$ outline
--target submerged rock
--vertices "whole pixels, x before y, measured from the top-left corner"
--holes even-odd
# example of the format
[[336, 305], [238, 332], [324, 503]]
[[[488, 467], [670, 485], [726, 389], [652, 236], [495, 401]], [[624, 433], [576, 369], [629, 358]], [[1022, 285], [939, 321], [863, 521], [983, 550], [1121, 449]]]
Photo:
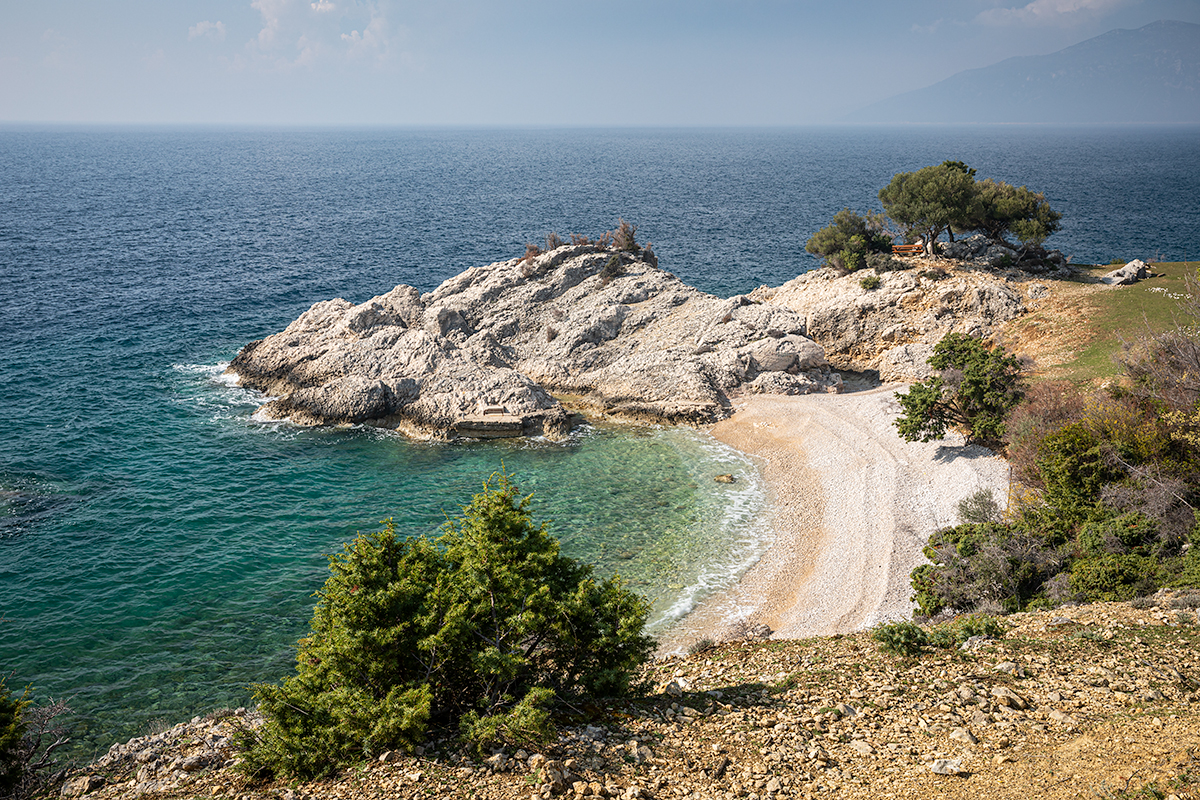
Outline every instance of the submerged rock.
[[229, 366], [243, 385], [271, 396], [258, 414], [303, 424], [365, 424], [397, 429], [413, 435], [443, 437], [564, 436], [572, 418], [552, 393], [569, 395], [589, 411], [657, 422], [705, 424], [730, 414], [730, 395], [737, 392], [807, 393], [841, 391], [841, 378], [827, 363], [823, 349], [808, 337], [803, 317], [791, 310], [740, 296], [724, 300], [701, 292], [636, 255], [590, 245], [570, 245], [530, 259], [513, 259], [467, 270], [425, 295], [403, 285], [357, 306], [339, 298], [317, 303], [281, 332], [246, 345]]

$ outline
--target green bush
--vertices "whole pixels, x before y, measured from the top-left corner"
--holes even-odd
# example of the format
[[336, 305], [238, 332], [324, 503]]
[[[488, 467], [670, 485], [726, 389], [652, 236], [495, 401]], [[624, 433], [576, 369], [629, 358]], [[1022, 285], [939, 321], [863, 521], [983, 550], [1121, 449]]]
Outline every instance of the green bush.
[[984, 614], [969, 614], [957, 617], [953, 620], [933, 627], [928, 634], [929, 641], [932, 645], [943, 648], [953, 648], [974, 636], [984, 636], [997, 639], [1003, 635], [1004, 627], [996, 617]]
[[862, 277], [859, 282], [861, 287], [865, 290], [870, 291], [877, 289], [881, 284], [881, 280], [877, 274], [867, 274]]
[[1077, 536], [1077, 545], [1082, 556], [1096, 556], [1108, 553], [1132, 553], [1138, 555], [1149, 555], [1158, 531], [1158, 523], [1134, 511], [1116, 516], [1087, 522], [1081, 527]]
[[17, 789], [23, 776], [25, 764], [23, 742], [26, 726], [22, 713], [31, 704], [27, 697], [27, 691], [20, 697], [15, 697], [6, 685], [4, 678], [0, 675], [0, 796], [6, 796]]
[[1150, 594], [1157, 586], [1158, 562], [1152, 557], [1106, 553], [1102, 555], [1076, 559], [1071, 567], [1070, 588], [1085, 601], [1127, 601], [1140, 594]]
[[387, 749], [409, 748], [426, 738], [430, 728], [457, 729], [479, 747], [493, 742], [531, 743], [546, 736], [552, 702], [626, 692], [633, 672], [649, 655], [654, 642], [642, 633], [649, 605], [615, 580], [596, 581], [590, 567], [560, 555], [558, 543], [543, 526], [534, 526], [527, 502], [505, 475], [494, 476], [432, 544], [423, 538], [401, 539], [388, 519], [382, 531], [358, 537], [330, 560], [331, 575], [319, 592], [309, 635], [299, 642], [296, 674], [279, 683], [254, 687], [265, 723], [240, 737], [244, 771], [254, 777], [281, 775], [303, 778], [318, 777]]
[[965, 524], [935, 532], [923, 552], [931, 563], [918, 566], [911, 574], [911, 585], [921, 614], [931, 617], [946, 608], [960, 610], [975, 608], [981, 601], [993, 601], [1008, 611], [1015, 611], [1025, 607], [1036, 598], [1046, 582], [1061, 570], [1066, 557], [1057, 533], [1052, 526], [1045, 530], [1023, 523], [1019, 526], [996, 523]]
[[599, 274], [600, 282], [601, 287], [606, 286], [613, 280], [620, 276], [624, 275], [624, 263], [619, 255], [613, 254], [606, 262]]
[[1094, 509], [1099, 500], [1102, 486], [1119, 478], [1120, 474], [1111, 465], [1105, 454], [1102, 441], [1082, 423], [1072, 423], [1045, 437], [1039, 446], [1036, 463], [1039, 476], [1044, 488], [1043, 496], [1047, 504], [1068, 519], [1082, 520]]
[[914, 656], [920, 654], [929, 641], [924, 630], [919, 626], [910, 622], [896, 622], [879, 626], [871, 634], [872, 639], [879, 643], [884, 651], [903, 656]]
[[854, 272], [862, 268], [865, 263], [864, 255], [861, 249], [852, 249], [848, 247], [839, 252], [835, 257], [831, 259], [836, 265], [849, 272]]
[[861, 268], [870, 254], [890, 252], [892, 237], [887, 231], [885, 218], [878, 212], [862, 216], [847, 208], [836, 213], [830, 225], [816, 232], [806, 243], [806, 251], [824, 258], [827, 264], [850, 271]]
[[904, 414], [893, 423], [905, 441], [930, 441], [941, 438], [952, 426], [964, 430], [968, 440], [997, 446], [1003, 437], [1006, 417], [1023, 396], [1023, 370], [1017, 359], [999, 347], [988, 345], [979, 338], [959, 333], [949, 333], [938, 342], [928, 363], [939, 374], [913, 384], [908, 392], [894, 394]]

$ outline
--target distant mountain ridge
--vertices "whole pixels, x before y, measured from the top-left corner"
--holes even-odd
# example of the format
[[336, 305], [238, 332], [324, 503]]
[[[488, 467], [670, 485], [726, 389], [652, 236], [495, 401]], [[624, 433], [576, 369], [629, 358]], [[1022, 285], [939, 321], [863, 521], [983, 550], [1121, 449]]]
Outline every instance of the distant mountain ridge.
[[865, 123], [1200, 123], [1200, 25], [1178, 21], [1158, 21], [1135, 30], [1116, 29], [1048, 55], [1010, 58], [987, 67], [960, 72], [936, 84], [878, 102], [849, 115], [845, 121]]

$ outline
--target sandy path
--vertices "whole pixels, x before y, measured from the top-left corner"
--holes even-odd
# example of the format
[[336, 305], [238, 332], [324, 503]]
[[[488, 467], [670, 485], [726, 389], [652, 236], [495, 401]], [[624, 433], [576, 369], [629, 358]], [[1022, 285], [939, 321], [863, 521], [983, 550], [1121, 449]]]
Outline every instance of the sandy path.
[[982, 447], [961, 447], [961, 437], [933, 443], [905, 443], [891, 426], [899, 411], [893, 395], [900, 385], [841, 395], [751, 396], [738, 402], [735, 415], [712, 428], [713, 437], [758, 459], [768, 488], [774, 542], [731, 591], [708, 599], [678, 625], [663, 644], [674, 650], [702, 637], [723, 638], [736, 620], [768, 624], [778, 637], [790, 638], [852, 631], [911, 615], [909, 572], [924, 560], [921, 551], [931, 532], [957, 521], [957, 502], [981, 488], [992, 488], [999, 503], [1007, 497], [1008, 464]]

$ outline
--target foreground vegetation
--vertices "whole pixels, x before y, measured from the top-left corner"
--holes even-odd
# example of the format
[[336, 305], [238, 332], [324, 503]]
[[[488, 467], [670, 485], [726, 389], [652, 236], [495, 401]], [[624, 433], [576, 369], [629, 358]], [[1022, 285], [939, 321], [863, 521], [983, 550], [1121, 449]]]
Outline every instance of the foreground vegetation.
[[[1004, 419], [992, 412], [993, 433], [1011, 461], [1017, 491], [1005, 515], [991, 497], [971, 498], [961, 509], [962, 524], [935, 533], [924, 552], [931, 562], [914, 570], [911, 580], [921, 614], [929, 615], [985, 607], [1011, 611], [1055, 605], [1070, 601], [1127, 600], [1166, 587], [1200, 586], [1200, 529], [1196, 512], [1200, 499], [1200, 378], [1200, 302], [1194, 285], [1191, 294], [1181, 297], [1175, 324], [1127, 344], [1119, 358], [1124, 380], [1098, 389], [1061, 382], [1040, 382], [1030, 387], [1022, 403]], [[903, 402], [908, 416], [900, 421], [901, 430], [917, 430], [933, 405], [914, 402], [930, 393], [929, 387], [919, 383]], [[954, 386], [960, 390], [969, 385], [960, 366]], [[945, 395], [944, 379], [931, 379]]]
[[[555, 737], [537, 749], [508, 747], [481, 756], [457, 739], [431, 740], [420, 754], [387, 753], [321, 779], [255, 784], [225, 765], [235, 754], [225, 737], [252, 713], [226, 712], [131, 742], [90, 768], [95, 782], [108, 784], [88, 796], [116, 800], [136, 797], [371, 800], [460, 797], [513, 800], [583, 797], [636, 798], [880, 798], [911, 800], [945, 797], [1061, 798], [1130, 796], [1146, 787], [1178, 785], [1195, 772], [1188, 750], [1200, 746], [1196, 701], [1200, 698], [1200, 630], [1194, 613], [1200, 594], [1165, 594], [1135, 603], [1108, 603], [917, 628], [929, 642], [912, 654], [888, 651], [871, 632], [799, 640], [722, 642], [694, 655], [647, 662], [636, 675], [647, 693], [555, 712]], [[199, 758], [211, 765], [188, 773], [173, 766]]]
[[332, 574], [319, 592], [310, 634], [299, 642], [296, 673], [279, 684], [257, 685], [255, 697], [266, 723], [241, 733], [242, 769], [253, 778], [320, 776], [387, 751], [414, 749], [432, 730], [456, 732], [478, 749], [502, 744], [535, 745], [551, 736], [550, 713], [557, 706], [590, 697], [623, 695], [632, 674], [651, 652], [653, 641], [641, 633], [650, 606], [615, 580], [596, 581], [591, 568], [560, 554], [557, 541], [531, 518], [527, 501], [506, 475], [496, 475], [435, 541], [400, 537], [389, 520], [382, 531], [358, 537], [329, 561]]

